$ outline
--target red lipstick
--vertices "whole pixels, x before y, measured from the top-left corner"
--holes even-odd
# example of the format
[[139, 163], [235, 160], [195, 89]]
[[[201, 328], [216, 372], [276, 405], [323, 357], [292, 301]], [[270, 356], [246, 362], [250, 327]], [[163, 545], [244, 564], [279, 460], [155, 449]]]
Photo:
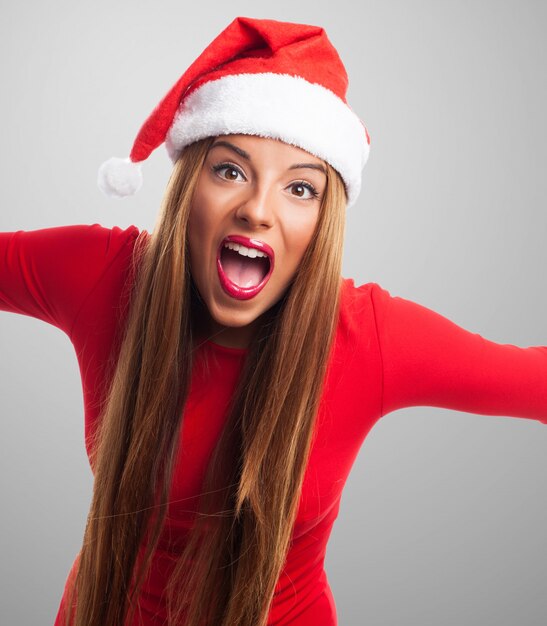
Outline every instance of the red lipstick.
[[[275, 255], [273, 250], [268, 244], [256, 239], [252, 239], [239, 235], [229, 235], [222, 240], [217, 251], [217, 269], [221, 286], [226, 293], [232, 297], [239, 300], [247, 300], [256, 296], [265, 286], [273, 272]], [[269, 268], [267, 272], [260, 282], [256, 285], [251, 287], [242, 287], [230, 280], [224, 271], [221, 261], [221, 254], [224, 247], [227, 242], [240, 244], [248, 248], [253, 248], [262, 252], [267, 255], [269, 262]]]

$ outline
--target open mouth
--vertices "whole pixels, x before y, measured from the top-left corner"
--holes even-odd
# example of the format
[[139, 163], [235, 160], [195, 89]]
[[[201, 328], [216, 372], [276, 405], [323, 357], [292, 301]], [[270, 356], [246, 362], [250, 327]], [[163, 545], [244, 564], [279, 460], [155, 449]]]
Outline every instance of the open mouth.
[[249, 299], [258, 294], [266, 285], [273, 270], [274, 260], [273, 250], [265, 243], [234, 235], [225, 238], [220, 245], [217, 256], [217, 267], [221, 285], [225, 292], [237, 299]]

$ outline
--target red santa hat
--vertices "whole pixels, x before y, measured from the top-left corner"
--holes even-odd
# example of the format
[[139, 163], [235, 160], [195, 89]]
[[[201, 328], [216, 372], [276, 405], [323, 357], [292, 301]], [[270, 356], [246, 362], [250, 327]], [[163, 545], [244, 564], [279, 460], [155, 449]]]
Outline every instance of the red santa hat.
[[160, 102], [142, 126], [134, 142], [129, 159], [111, 158], [99, 168], [98, 184], [102, 191], [111, 196], [124, 196], [134, 194], [140, 188], [142, 178], [139, 165], [164, 141], [170, 158], [175, 162], [184, 147], [204, 137], [232, 134], [247, 134], [278, 139], [303, 149], [327, 162], [338, 171], [345, 183], [349, 206], [354, 203], [360, 191], [362, 170], [368, 158], [370, 139], [366, 128], [345, 100], [348, 83], [346, 69], [322, 27], [269, 20], [238, 17], [209, 44]]

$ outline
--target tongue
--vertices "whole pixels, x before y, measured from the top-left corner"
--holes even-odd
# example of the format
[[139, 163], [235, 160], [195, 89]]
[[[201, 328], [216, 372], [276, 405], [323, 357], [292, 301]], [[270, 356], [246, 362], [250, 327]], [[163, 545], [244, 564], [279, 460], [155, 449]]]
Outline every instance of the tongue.
[[228, 249], [224, 249], [222, 253], [221, 261], [224, 272], [231, 281], [240, 287], [245, 288], [253, 287], [259, 284], [267, 271], [265, 267], [265, 257], [251, 258], [243, 256], [238, 253]]

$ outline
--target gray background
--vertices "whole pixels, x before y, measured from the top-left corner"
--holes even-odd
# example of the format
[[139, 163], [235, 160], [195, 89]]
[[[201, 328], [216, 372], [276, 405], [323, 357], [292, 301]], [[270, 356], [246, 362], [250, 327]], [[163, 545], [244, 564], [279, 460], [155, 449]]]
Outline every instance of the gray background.
[[[136, 131], [160, 98], [196, 56], [237, 14], [323, 25], [344, 61], [350, 76], [349, 103], [368, 125], [373, 142], [362, 195], [349, 214], [344, 272], [358, 283], [375, 281], [396, 294], [420, 303], [491, 340], [525, 346], [547, 344], [546, 216], [546, 4], [540, 1], [488, 2], [391, 1], [351, 3], [347, 0], [262, 3], [242, 1], [208, 3], [112, 1], [2, 3], [0, 34], [2, 170], [0, 229], [4, 231], [82, 223], [152, 228], [171, 165], [162, 147], [144, 165], [144, 187], [136, 198], [121, 200], [105, 199], [94, 185], [97, 166], [110, 155], [127, 156]], [[533, 421], [417, 407], [390, 414], [377, 424], [366, 441], [348, 481], [327, 554], [327, 572], [335, 595], [341, 625], [505, 625], [538, 626], [547, 622], [547, 427]], [[0, 313], [0, 466], [2, 506], [0, 521], [0, 624], [33, 626], [52, 623], [70, 564], [79, 548], [91, 491], [91, 477], [83, 447], [83, 408], [77, 362], [68, 338], [57, 329], [31, 318]]]

